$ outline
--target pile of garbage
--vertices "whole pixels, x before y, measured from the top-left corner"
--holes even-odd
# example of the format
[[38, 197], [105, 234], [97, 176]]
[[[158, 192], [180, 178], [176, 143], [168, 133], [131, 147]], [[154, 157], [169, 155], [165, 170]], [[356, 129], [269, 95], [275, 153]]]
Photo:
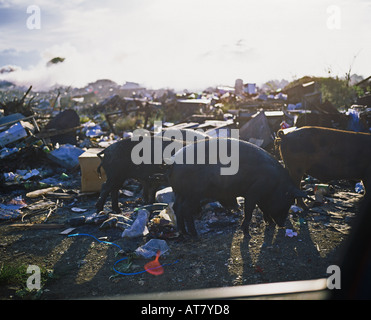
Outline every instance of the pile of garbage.
[[[276, 133], [279, 129], [291, 129], [297, 127], [300, 114], [308, 115], [310, 104], [307, 96], [302, 102], [293, 102], [291, 91], [265, 94], [256, 90], [255, 86], [209, 88], [201, 92], [185, 92], [176, 94], [170, 90], [148, 90], [135, 84], [120, 86], [111, 81], [102, 81], [90, 84], [85, 88], [58, 88], [45, 92], [34, 92], [31, 85], [28, 89], [10, 87], [0, 90], [0, 157], [2, 164], [0, 171], [0, 189], [2, 193], [0, 220], [21, 219], [26, 211], [29, 216], [35, 198], [37, 212], [53, 212], [66, 201], [72, 201], [90, 194], [96, 198], [105, 177], [98, 177], [96, 170], [100, 162], [97, 153], [120, 139], [130, 138], [135, 128], [144, 128], [154, 132], [153, 119], [160, 119], [164, 128], [185, 129], [200, 129], [211, 137], [218, 137], [235, 128], [239, 129], [240, 139], [251, 142], [273, 153], [273, 144]], [[137, 205], [131, 211], [118, 215], [95, 212], [70, 222], [71, 224], [94, 223], [100, 228], [119, 228], [125, 236], [138, 233], [166, 239], [176, 237], [175, 218], [171, 212], [172, 208], [171, 190], [163, 188], [164, 192], [158, 195], [158, 202], [146, 208], [139, 202], [141, 185], [132, 184], [132, 190], [121, 190]], [[318, 104], [311, 113], [333, 117], [330, 125], [340, 126], [338, 119], [346, 117], [345, 129], [357, 131], [369, 129], [369, 106], [352, 105], [346, 113], [341, 115], [327, 104]], [[207, 220], [212, 225], [233, 223], [235, 217], [226, 215], [224, 208], [214, 203], [203, 211], [212, 213]], [[322, 192], [323, 188], [319, 187], [317, 193]], [[90, 211], [95, 209], [92, 202]], [[203, 225], [201, 229], [208, 230]]]

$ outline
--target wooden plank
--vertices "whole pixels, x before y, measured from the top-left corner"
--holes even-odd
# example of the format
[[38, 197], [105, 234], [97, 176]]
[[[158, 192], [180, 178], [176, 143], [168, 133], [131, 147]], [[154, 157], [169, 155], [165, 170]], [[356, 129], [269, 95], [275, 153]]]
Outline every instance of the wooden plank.
[[65, 227], [65, 224], [39, 224], [26, 223], [22, 224], [14, 224], [8, 225], [11, 227], [18, 228], [22, 228], [39, 229], [56, 229], [60, 228]]

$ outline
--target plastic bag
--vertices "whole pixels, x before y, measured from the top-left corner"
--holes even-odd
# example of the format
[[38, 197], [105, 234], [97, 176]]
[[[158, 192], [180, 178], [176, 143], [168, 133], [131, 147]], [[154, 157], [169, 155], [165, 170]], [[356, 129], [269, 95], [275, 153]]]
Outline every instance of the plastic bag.
[[175, 214], [173, 210], [173, 202], [169, 203], [169, 206], [164, 209], [159, 213], [159, 217], [160, 217], [167, 220], [171, 221], [172, 224], [176, 225], [176, 218]]
[[360, 193], [364, 193], [364, 188], [362, 183], [358, 182], [357, 184], [356, 182], [355, 189], [356, 192], [362, 194]]
[[144, 245], [136, 249], [135, 252], [136, 254], [144, 257], [145, 258], [150, 258], [154, 256], [156, 256], [156, 254], [160, 249], [160, 255], [162, 255], [169, 251], [170, 249], [167, 244], [165, 240], [156, 239], [152, 239], [149, 241]]
[[172, 203], [175, 201], [175, 197], [172, 187], [168, 187], [161, 190], [157, 191], [155, 196], [156, 200], [157, 201], [161, 203]]
[[149, 233], [147, 226], [148, 221], [149, 217], [149, 211], [145, 209], [139, 209], [138, 212], [137, 217], [133, 224], [128, 228], [123, 231], [122, 236], [123, 237], [133, 238], [134, 237], [143, 236]]
[[296, 237], [298, 235], [296, 231], [295, 233], [292, 229], [286, 229], [285, 237], [286, 236], [292, 238], [292, 237]]

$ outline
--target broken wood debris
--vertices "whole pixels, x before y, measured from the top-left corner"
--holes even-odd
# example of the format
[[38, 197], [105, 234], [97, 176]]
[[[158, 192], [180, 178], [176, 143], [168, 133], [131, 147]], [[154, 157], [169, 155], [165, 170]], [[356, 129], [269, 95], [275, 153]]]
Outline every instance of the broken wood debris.
[[13, 228], [21, 228], [38, 229], [56, 229], [65, 227], [65, 224], [52, 224], [34, 223], [17, 223], [15, 224], [10, 224], [9, 226]]
[[36, 215], [43, 214], [47, 212], [48, 212], [48, 216], [44, 222], [48, 219], [53, 212], [55, 212], [60, 205], [58, 199], [57, 202], [52, 201], [43, 199], [36, 202], [27, 206], [28, 207], [24, 208], [24, 213], [21, 220], [23, 222], [26, 217], [29, 218]]
[[49, 208], [49, 211], [43, 222], [45, 223], [48, 220], [52, 213], [56, 212], [58, 208], [59, 202], [58, 198], [54, 207]]

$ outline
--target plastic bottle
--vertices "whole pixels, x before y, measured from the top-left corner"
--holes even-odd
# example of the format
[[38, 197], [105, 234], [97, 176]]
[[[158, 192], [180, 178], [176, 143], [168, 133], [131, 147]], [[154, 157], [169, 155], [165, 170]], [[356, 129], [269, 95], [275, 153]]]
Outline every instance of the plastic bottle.
[[60, 177], [60, 179], [65, 180], [69, 179], [69, 177], [66, 173], [62, 173]]
[[45, 153], [50, 153], [50, 151], [49, 147], [45, 145], [43, 148], [42, 148]]

